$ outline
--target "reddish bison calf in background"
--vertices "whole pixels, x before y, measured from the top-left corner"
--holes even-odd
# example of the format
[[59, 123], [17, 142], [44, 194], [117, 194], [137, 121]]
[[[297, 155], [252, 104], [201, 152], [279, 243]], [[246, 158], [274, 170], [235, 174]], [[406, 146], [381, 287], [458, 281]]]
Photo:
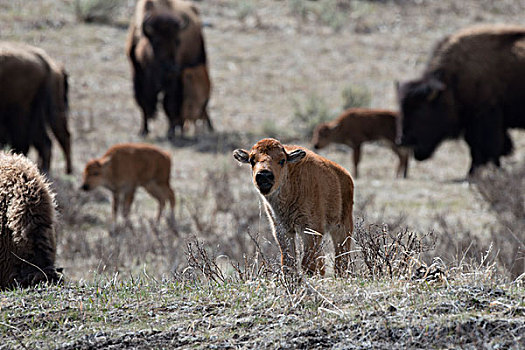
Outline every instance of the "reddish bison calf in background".
[[0, 145], [10, 144], [14, 152], [27, 154], [30, 146], [34, 146], [38, 151], [40, 168], [45, 172], [49, 172], [51, 155], [51, 141], [46, 130], [46, 125], [50, 127], [64, 152], [66, 163], [66, 173], [72, 173], [71, 152], [71, 139], [68, 127], [68, 92], [67, 75], [62, 67], [54, 61], [42, 50], [32, 46], [16, 43], [0, 42]]
[[56, 246], [55, 235], [55, 207], [54, 196], [46, 179], [39, 172], [36, 166], [28, 159], [21, 155], [7, 154], [0, 151], [0, 289], [8, 288], [19, 285], [24, 287], [47, 281], [51, 282], [60, 280], [55, 265]]
[[211, 89], [211, 84], [206, 64], [194, 67], [186, 68], [182, 73], [182, 78], [184, 89], [184, 95], [182, 107], [182, 115], [184, 122], [184, 128], [186, 128], [188, 123], [191, 122], [196, 126], [197, 120], [201, 120], [207, 124], [209, 131], [213, 131], [213, 127], [207, 111], [207, 106], [209, 101]]
[[[157, 105], [158, 95], [163, 91], [163, 107], [169, 122], [167, 137], [171, 139], [175, 136], [175, 128], [180, 127], [182, 132], [184, 122], [182, 114], [182, 105], [185, 100], [184, 92], [186, 88], [181, 76], [184, 69], [193, 67], [202, 66], [205, 70], [207, 61], [201, 22], [198, 11], [191, 2], [180, 0], [138, 0], [135, 15], [130, 24], [126, 51], [132, 66], [133, 81], [135, 98], [143, 113], [143, 125], [140, 133], [145, 136], [149, 133], [148, 120], [155, 116]], [[198, 79], [197, 84], [204, 83]]]
[[135, 143], [113, 145], [101, 158], [89, 161], [86, 165], [83, 175], [83, 182], [81, 189], [86, 191], [91, 190], [99, 186], [104, 186], [113, 192], [112, 230], [116, 228], [117, 217], [122, 197], [124, 202], [122, 211], [122, 215], [127, 222], [134, 195], [137, 187], [141, 186], [159, 202], [157, 222], [159, 222], [166, 201], [170, 202], [170, 211], [169, 224], [173, 226], [174, 220], [175, 195], [169, 184], [171, 169], [171, 156], [165, 151], [152, 145]]
[[317, 126], [313, 134], [312, 143], [315, 149], [321, 149], [333, 142], [345, 144], [353, 148], [354, 172], [355, 177], [358, 178], [358, 166], [361, 156], [361, 146], [364, 142], [379, 140], [386, 140], [392, 150], [396, 153], [399, 158], [399, 164], [397, 170], [397, 175], [403, 174], [404, 178], [407, 178], [408, 168], [408, 161], [409, 153], [407, 149], [399, 147], [395, 144], [396, 138], [396, 126], [398, 115], [394, 112], [386, 110], [352, 108], [345, 111], [336, 119], [328, 123], [323, 123]]
[[525, 127], [525, 27], [509, 26], [483, 26], [464, 29], [447, 37], [437, 44], [421, 78], [401, 84], [398, 88], [398, 95], [402, 117], [398, 132], [399, 142], [414, 149], [414, 155], [417, 160], [424, 160], [430, 157], [439, 144], [446, 138], [453, 138], [463, 135], [469, 147], [472, 160], [469, 175], [478, 167], [488, 162], [500, 166], [500, 156], [511, 154], [513, 147], [508, 128]]
[[310, 273], [318, 272], [324, 275], [324, 260], [321, 254], [322, 237], [316, 233], [330, 232], [335, 249], [335, 273], [341, 276], [347, 269], [353, 226], [352, 212], [353, 208], [354, 186], [351, 175], [343, 168], [337, 164], [301, 147], [285, 145], [274, 139], [263, 139], [256, 143], [249, 151], [238, 149], [232, 153], [237, 162], [252, 164], [252, 180], [262, 199], [276, 240], [280, 247], [283, 272], [287, 275], [293, 275], [296, 270], [295, 233], [303, 234], [304, 246], [304, 254], [302, 262], [303, 269]]

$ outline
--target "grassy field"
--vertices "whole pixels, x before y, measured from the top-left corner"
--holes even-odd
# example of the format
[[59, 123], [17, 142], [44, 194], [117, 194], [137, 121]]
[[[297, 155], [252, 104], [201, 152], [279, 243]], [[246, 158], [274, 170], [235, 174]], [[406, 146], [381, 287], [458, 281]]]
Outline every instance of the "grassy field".
[[[409, 163], [409, 179], [394, 178], [398, 158], [380, 143], [365, 144], [355, 196], [356, 238], [355, 265], [349, 279], [306, 278], [295, 289], [285, 284], [276, 272], [278, 252], [246, 167], [238, 167], [230, 152], [237, 147], [248, 148], [260, 138], [270, 136], [309, 147], [310, 136], [304, 133], [315, 118], [336, 116], [344, 104], [343, 91], [373, 107], [396, 109], [394, 81], [415, 78], [423, 68], [433, 44], [442, 37], [472, 23], [524, 23], [525, 5], [521, 0], [411, 1], [202, 0], [197, 3], [203, 16], [213, 90], [209, 109], [216, 131], [169, 143], [165, 138], [168, 123], [160, 112], [145, 141], [138, 136], [141, 116], [133, 98], [129, 63], [124, 52], [127, 25], [135, 2], [121, 0], [104, 23], [84, 23], [75, 12], [75, 3], [88, 6], [97, 0], [0, 1], [0, 38], [37, 45], [66, 66], [70, 79], [70, 127], [73, 135], [74, 175], [64, 176], [64, 160], [58, 147], [53, 149], [52, 175], [60, 213], [58, 232], [58, 265], [64, 267], [65, 283], [61, 286], [3, 292], [0, 296], [0, 348], [220, 348], [449, 348], [525, 348], [525, 292], [523, 284], [523, 260], [512, 266], [517, 252], [523, 258], [525, 215], [515, 208], [523, 208], [525, 131], [511, 131], [517, 150], [503, 161], [503, 172], [487, 171], [486, 180], [474, 184], [463, 181], [469, 166], [469, 153], [464, 141], [446, 141], [429, 161]], [[163, 222], [155, 226], [156, 202], [143, 191], [138, 191], [131, 214], [132, 227], [109, 233], [110, 193], [102, 189], [86, 194], [78, 190], [84, 164], [117, 142], [151, 142], [170, 151], [173, 161], [171, 182], [177, 196], [177, 235]], [[351, 150], [333, 144], [320, 154], [352, 170]], [[380, 245], [369, 237], [386, 237], [388, 244]]]

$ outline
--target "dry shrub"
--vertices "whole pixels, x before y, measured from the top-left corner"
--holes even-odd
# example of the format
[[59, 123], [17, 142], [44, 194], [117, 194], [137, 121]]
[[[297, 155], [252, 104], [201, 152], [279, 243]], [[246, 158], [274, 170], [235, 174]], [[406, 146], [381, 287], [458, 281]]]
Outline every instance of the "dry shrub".
[[422, 254], [434, 249], [435, 241], [435, 236], [433, 232], [423, 235], [410, 231], [406, 228], [395, 231], [392, 231], [387, 224], [367, 224], [361, 219], [356, 222], [353, 236], [354, 250], [356, 253], [352, 268], [354, 272], [364, 273], [373, 278], [393, 278], [408, 277], [414, 274], [417, 268], [422, 265]]
[[494, 243], [495, 247], [498, 252], [498, 260], [502, 266], [514, 279], [525, 272], [525, 162], [521, 162], [508, 169], [492, 169], [482, 174], [476, 182], [476, 188], [489, 205], [491, 209], [496, 215], [500, 228], [491, 232], [490, 240]]
[[74, 10], [78, 21], [89, 23], [97, 23], [108, 24], [114, 21], [116, 12], [123, 5], [123, 0], [75, 0], [74, 5]]
[[[278, 249], [271, 236], [269, 226], [258, 199], [252, 188], [249, 178], [242, 167], [236, 167], [208, 170], [204, 182], [198, 191], [194, 193], [190, 199], [185, 200], [185, 205], [191, 224], [186, 228], [192, 233], [186, 241], [186, 263], [173, 270], [174, 274], [179, 276], [182, 271], [195, 274], [198, 270], [206, 279], [213, 281], [220, 281], [226, 276], [228, 271], [241, 280], [249, 280], [270, 273], [277, 263]], [[239, 178], [246, 178], [246, 181], [239, 183]], [[225, 263], [219, 264], [218, 259]]]
[[313, 131], [318, 124], [330, 121], [336, 115], [329, 108], [325, 100], [314, 94], [307, 98], [304, 102], [297, 100], [293, 100], [294, 110], [294, 123], [299, 126], [299, 129], [302, 136], [311, 137]]

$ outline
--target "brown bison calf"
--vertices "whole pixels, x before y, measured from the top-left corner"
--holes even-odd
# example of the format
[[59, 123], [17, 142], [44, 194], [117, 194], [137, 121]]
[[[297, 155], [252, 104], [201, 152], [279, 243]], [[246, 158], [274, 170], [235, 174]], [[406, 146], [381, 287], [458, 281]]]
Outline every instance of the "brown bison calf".
[[407, 149], [396, 146], [396, 127], [398, 115], [394, 112], [386, 110], [352, 108], [345, 111], [336, 119], [328, 123], [323, 123], [317, 126], [313, 134], [312, 142], [315, 149], [320, 149], [328, 145], [333, 142], [345, 144], [353, 148], [354, 174], [357, 179], [358, 175], [358, 166], [361, 156], [361, 145], [365, 142], [377, 140], [386, 140], [392, 150], [396, 153], [399, 158], [399, 164], [397, 170], [397, 177], [402, 173], [405, 179], [407, 177], [408, 169], [408, 161], [409, 153]]
[[18, 285], [25, 287], [46, 281], [56, 281], [60, 279], [55, 266], [56, 245], [54, 228], [55, 222], [55, 207], [54, 196], [45, 177], [40, 174], [36, 166], [26, 158], [20, 155], [7, 154], [0, 151], [0, 218], [1, 222], [0, 231], [0, 290]]
[[233, 152], [234, 158], [241, 163], [249, 163], [252, 167], [252, 179], [263, 200], [267, 215], [271, 223], [274, 236], [280, 247], [283, 272], [288, 274], [296, 272], [295, 233], [303, 233], [304, 244], [303, 269], [310, 273], [318, 272], [324, 275], [324, 260], [321, 255], [322, 233], [330, 232], [335, 249], [335, 271], [337, 275], [343, 274], [347, 267], [351, 242], [350, 238], [353, 231], [353, 220], [352, 216], [354, 184], [351, 175], [343, 168], [337, 164], [301, 147], [284, 145], [273, 139], [263, 139], [254, 145], [250, 151], [238, 149]]
[[127, 222], [133, 198], [137, 187], [141, 186], [159, 202], [157, 221], [159, 221], [166, 201], [170, 202], [171, 207], [169, 221], [170, 225], [174, 225], [174, 217], [175, 195], [169, 184], [171, 169], [171, 159], [170, 154], [152, 145], [136, 143], [118, 144], [111, 147], [101, 158], [92, 160], [87, 163], [83, 175], [83, 182], [81, 189], [87, 191], [102, 185], [113, 192], [113, 201], [112, 224], [114, 229], [116, 224], [119, 207], [123, 196], [123, 204], [122, 215]]
[[211, 83], [209, 77], [207, 66], [203, 64], [201, 65], [184, 69], [182, 73], [182, 79], [184, 88], [182, 108], [182, 115], [184, 122], [184, 126], [183, 131], [187, 126], [188, 122], [195, 124], [196, 120], [201, 120], [207, 124], [209, 131], [213, 131], [213, 127], [207, 111], [207, 107], [210, 96], [211, 88]]

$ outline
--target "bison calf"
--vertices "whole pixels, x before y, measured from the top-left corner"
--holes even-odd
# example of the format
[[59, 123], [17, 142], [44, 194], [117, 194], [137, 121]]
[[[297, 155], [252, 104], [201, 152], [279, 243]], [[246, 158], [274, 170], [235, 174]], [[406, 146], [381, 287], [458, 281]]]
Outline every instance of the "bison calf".
[[184, 121], [184, 126], [183, 131], [187, 126], [189, 121], [195, 124], [197, 120], [201, 120], [207, 124], [209, 131], [213, 131], [213, 127], [207, 111], [207, 106], [209, 101], [211, 90], [211, 83], [209, 77], [207, 66], [204, 64], [193, 67], [185, 68], [182, 73], [182, 79], [184, 88], [182, 108], [182, 117]]
[[361, 145], [365, 142], [377, 140], [386, 140], [389, 146], [396, 154], [399, 158], [399, 164], [397, 170], [397, 177], [402, 173], [405, 179], [408, 173], [408, 162], [409, 152], [407, 149], [396, 146], [396, 127], [398, 116], [395, 112], [384, 110], [352, 108], [345, 111], [336, 119], [328, 123], [323, 123], [317, 126], [313, 134], [312, 142], [315, 149], [320, 149], [328, 145], [333, 142], [345, 144], [353, 148], [354, 174], [357, 179], [358, 175], [358, 166], [361, 156]]
[[50, 282], [60, 280], [55, 266], [56, 244], [54, 227], [55, 223], [55, 207], [54, 196], [45, 177], [40, 174], [36, 166], [26, 158], [20, 155], [16, 155], [0, 152], [0, 218], [1, 222], [0, 231], [0, 289], [8, 288], [17, 285], [25, 287], [46, 281]]
[[303, 269], [310, 273], [318, 272], [324, 275], [324, 260], [321, 254], [322, 233], [330, 232], [335, 249], [335, 271], [337, 275], [343, 274], [347, 267], [351, 242], [350, 238], [353, 231], [353, 220], [352, 216], [354, 184], [351, 176], [346, 170], [337, 164], [301, 147], [284, 145], [273, 139], [263, 139], [254, 145], [249, 152], [240, 148], [233, 152], [234, 158], [241, 163], [249, 163], [252, 167], [252, 179], [263, 200], [266, 212], [271, 223], [274, 236], [281, 250], [281, 263], [285, 274], [293, 274], [296, 270], [295, 233], [303, 233], [304, 244]]
[[174, 225], [174, 217], [175, 195], [169, 184], [171, 169], [171, 157], [168, 153], [152, 145], [127, 143], [129, 144], [118, 144], [111, 147], [101, 158], [92, 160], [87, 163], [83, 175], [83, 182], [81, 189], [87, 191], [102, 185], [112, 191], [113, 199], [112, 226], [115, 227], [120, 204], [123, 196], [123, 204], [122, 215], [127, 222], [133, 198], [137, 187], [141, 186], [159, 202], [157, 221], [159, 221], [166, 201], [169, 200], [171, 209], [169, 220], [170, 225]]

